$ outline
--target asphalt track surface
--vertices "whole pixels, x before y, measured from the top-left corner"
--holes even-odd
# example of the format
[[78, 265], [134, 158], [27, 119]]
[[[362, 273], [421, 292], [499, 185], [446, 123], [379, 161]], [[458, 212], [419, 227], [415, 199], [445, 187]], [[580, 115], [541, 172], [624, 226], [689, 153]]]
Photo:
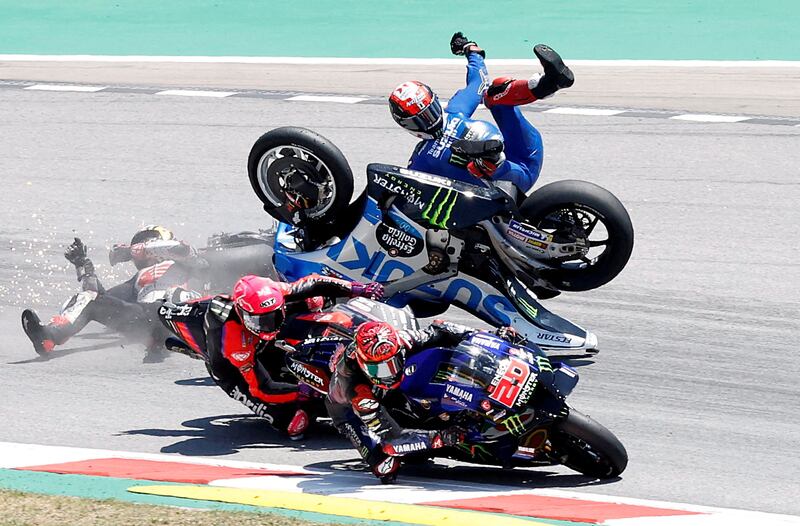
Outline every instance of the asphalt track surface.
[[[566, 178], [588, 179], [613, 191], [628, 207], [636, 229], [636, 247], [628, 268], [606, 288], [548, 301], [549, 307], [599, 334], [601, 352], [593, 363], [580, 362], [581, 381], [570, 402], [614, 431], [627, 446], [631, 461], [621, 480], [600, 484], [561, 468], [508, 472], [479, 468], [433, 470], [435, 476], [507, 483], [794, 514], [800, 514], [797, 475], [800, 471], [800, 396], [797, 345], [800, 280], [798, 253], [800, 128], [743, 124], [709, 124], [647, 119], [531, 114], [545, 136], [546, 160], [541, 183]], [[0, 422], [0, 440], [149, 452], [160, 452], [327, 467], [355, 457], [348, 444], [326, 429], [306, 442], [293, 443], [281, 438], [209, 382], [200, 363], [175, 354], [156, 364], [142, 364], [142, 346], [120, 343], [95, 327], [48, 360], [39, 360], [18, 325], [21, 308], [32, 304], [49, 316], [78, 286], [61, 252], [76, 234], [86, 240], [107, 284], [126, 275], [124, 269], [109, 269], [104, 250], [147, 222], [165, 224], [186, 240], [199, 244], [213, 231], [263, 228], [268, 222], [245, 178], [245, 160], [251, 144], [262, 132], [280, 125], [309, 126], [330, 138], [344, 151], [358, 175], [369, 161], [403, 163], [414, 141], [394, 125], [383, 106], [238, 99], [205, 99], [113, 93], [64, 93], [0, 90], [0, 302]], [[451, 309], [453, 320], [470, 321], [469, 317]]]

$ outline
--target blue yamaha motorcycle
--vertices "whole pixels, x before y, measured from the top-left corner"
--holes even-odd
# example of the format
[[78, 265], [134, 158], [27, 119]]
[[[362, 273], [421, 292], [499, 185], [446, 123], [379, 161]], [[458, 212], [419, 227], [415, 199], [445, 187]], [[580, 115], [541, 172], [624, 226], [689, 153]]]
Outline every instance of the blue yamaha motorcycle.
[[[568, 406], [565, 400], [578, 382], [578, 373], [566, 364], [552, 363], [535, 344], [514, 345], [487, 332], [477, 332], [453, 348], [430, 348], [407, 358], [400, 388], [382, 402], [392, 416], [402, 427], [433, 430], [459, 426], [466, 431], [464, 440], [459, 445], [424, 451], [424, 457], [446, 457], [466, 462], [511, 468], [562, 464], [595, 479], [617, 477], [627, 466], [627, 452], [619, 440], [605, 427]], [[356, 298], [322, 313], [304, 315], [293, 321], [303, 326], [299, 333], [316, 334], [313, 338], [281, 344], [286, 352], [287, 366], [297, 379], [325, 395], [330, 379], [329, 361], [334, 354], [351, 342], [353, 329], [367, 320], [384, 320], [399, 328], [418, 328], [417, 321], [408, 309], [399, 309], [363, 298]], [[409, 460], [419, 455], [411, 452]]]
[[624, 206], [608, 191], [584, 181], [560, 181], [543, 186], [528, 197], [518, 195], [513, 187], [481, 180], [459, 181], [383, 164], [368, 165], [366, 188], [352, 204], [353, 175], [343, 154], [325, 138], [307, 129], [288, 127], [267, 132], [252, 146], [247, 168], [251, 184], [267, 212], [279, 222], [274, 244], [274, 266], [288, 281], [316, 273], [352, 280], [383, 282], [390, 305], [409, 306], [420, 317], [436, 316], [453, 304], [496, 326], [511, 325], [544, 351], [597, 352], [596, 335], [546, 309], [539, 300], [553, 297], [563, 291], [585, 291], [608, 283], [625, 267], [633, 248], [633, 227]]

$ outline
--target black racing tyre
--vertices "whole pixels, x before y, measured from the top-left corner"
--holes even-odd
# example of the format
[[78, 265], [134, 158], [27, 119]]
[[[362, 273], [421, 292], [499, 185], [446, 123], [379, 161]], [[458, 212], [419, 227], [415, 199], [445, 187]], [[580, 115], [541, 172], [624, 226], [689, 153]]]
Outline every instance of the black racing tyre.
[[552, 430], [550, 440], [554, 456], [564, 465], [587, 476], [601, 479], [618, 477], [625, 469], [628, 462], [628, 456], [625, 447], [613, 433], [590, 417], [570, 408], [570, 413], [566, 419], [555, 425]]
[[353, 175], [347, 160], [339, 149], [329, 140], [313, 131], [298, 127], [281, 127], [265, 133], [253, 145], [248, 158], [248, 175], [252, 188], [268, 213], [277, 220], [301, 227], [333, 223], [338, 214], [348, 207], [353, 193]]
[[550, 232], [556, 238], [572, 240], [584, 236], [589, 240], [589, 252], [584, 255], [566, 256], [549, 260], [553, 266], [553, 270], [543, 272], [543, 276], [559, 289], [567, 291], [584, 291], [599, 287], [609, 282], [621, 272], [630, 258], [634, 243], [634, 231], [630, 217], [623, 204], [608, 190], [589, 182], [576, 180], [564, 180], [548, 184], [538, 189], [522, 203], [520, 210], [527, 222], [540, 229]]

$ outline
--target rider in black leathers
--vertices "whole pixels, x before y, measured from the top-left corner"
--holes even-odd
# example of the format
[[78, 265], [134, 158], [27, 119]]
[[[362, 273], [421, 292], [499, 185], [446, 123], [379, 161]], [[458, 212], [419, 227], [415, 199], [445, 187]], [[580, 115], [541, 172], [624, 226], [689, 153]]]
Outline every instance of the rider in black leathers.
[[[148, 347], [147, 361], [158, 359], [166, 333], [157, 318], [157, 308], [169, 289], [176, 287], [188, 288], [187, 282], [194, 273], [205, 268], [206, 264], [189, 244], [174, 239], [171, 231], [159, 226], [152, 225], [143, 228], [133, 236], [130, 244], [116, 244], [108, 255], [111, 265], [131, 260], [138, 270], [130, 279], [106, 290], [96, 275], [93, 262], [89, 259], [85, 244], [77, 237], [65, 252], [65, 258], [75, 266], [77, 277], [83, 290], [71, 297], [58, 314], [46, 324], [41, 323], [39, 316], [30, 308], [22, 312], [23, 329], [39, 354], [45, 355], [80, 331], [91, 321], [96, 321], [110, 328], [143, 341]], [[194, 294], [185, 291], [183, 299], [187, 299]]]
[[[403, 429], [389, 413], [384, 405], [404, 405], [403, 395], [397, 390], [403, 375], [405, 358], [428, 348], [454, 346], [479, 330], [454, 323], [437, 320], [425, 329], [396, 331], [389, 323], [374, 321], [366, 322], [357, 329], [353, 343], [332, 359], [332, 374], [327, 401], [328, 412], [340, 433], [350, 440], [376, 477], [385, 483], [393, 481], [400, 466], [400, 457], [458, 444], [464, 437], [464, 430], [456, 427], [439, 430]], [[525, 341], [512, 327], [502, 327], [496, 331], [500, 337], [515, 343]]]

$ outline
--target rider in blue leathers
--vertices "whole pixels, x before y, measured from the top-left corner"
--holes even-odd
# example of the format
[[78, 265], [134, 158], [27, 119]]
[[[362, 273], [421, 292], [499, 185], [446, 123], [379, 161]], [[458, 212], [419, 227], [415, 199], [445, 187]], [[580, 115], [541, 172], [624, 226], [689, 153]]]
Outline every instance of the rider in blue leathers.
[[[495, 181], [509, 181], [523, 194], [528, 194], [540, 174], [543, 158], [542, 136], [523, 116], [518, 106], [552, 95], [556, 90], [573, 85], [574, 76], [555, 51], [544, 45], [536, 45], [534, 52], [544, 67], [544, 75], [525, 80], [517, 80], [503, 77], [494, 79], [490, 84], [484, 60], [485, 52], [458, 32], [451, 39], [451, 49], [454, 54], [467, 56], [467, 85], [454, 95], [443, 112], [437, 97], [427, 85], [414, 81], [406, 82], [397, 87], [390, 97], [390, 111], [396, 122], [413, 134], [423, 139], [416, 147], [409, 162], [409, 168], [467, 182], [474, 182], [474, 177], [490, 178]], [[471, 118], [481, 102], [490, 110], [496, 124]], [[470, 143], [456, 142], [463, 139]]]

